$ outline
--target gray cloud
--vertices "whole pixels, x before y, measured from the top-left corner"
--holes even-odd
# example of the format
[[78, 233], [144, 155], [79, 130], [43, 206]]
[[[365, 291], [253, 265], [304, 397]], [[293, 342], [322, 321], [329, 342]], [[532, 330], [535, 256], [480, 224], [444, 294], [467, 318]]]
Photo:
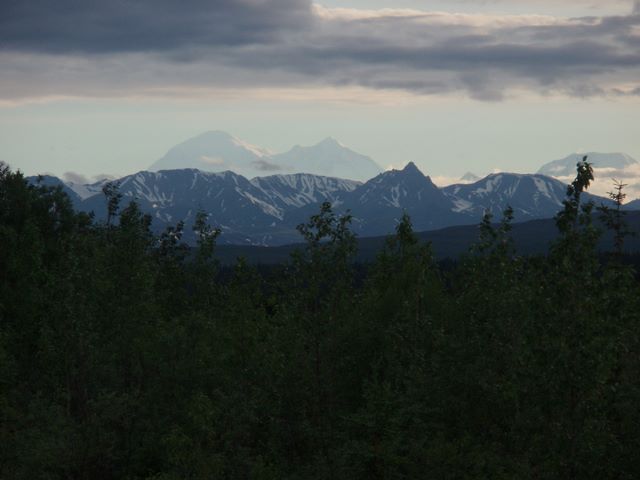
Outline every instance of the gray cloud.
[[114, 180], [118, 178], [115, 175], [111, 174], [102, 173], [93, 176], [92, 179], [93, 182], [99, 182], [107, 180]]
[[461, 92], [479, 100], [500, 101], [515, 90], [583, 97], [634, 94], [640, 86], [640, 15], [563, 19], [541, 16], [460, 15], [401, 11], [378, 12], [313, 10], [307, 0], [221, 0], [214, 2], [194, 1], [187, 10], [168, 0], [133, 2], [123, 0], [99, 3], [66, 0], [58, 2], [2, 2], [0, 17], [0, 63], [0, 99], [63, 95], [115, 96], [122, 95], [188, 95], [190, 91], [223, 88], [284, 88], [330, 86], [358, 86], [376, 89], [396, 89], [423, 94]]
[[[479, 5], [509, 3], [514, 4], [521, 3], [529, 5], [557, 4], [557, 0], [454, 0], [454, 2], [465, 3]], [[618, 4], [627, 5], [631, 2], [628, 0], [563, 0], [563, 3], [569, 4], [588, 5], [594, 8], [605, 7], [612, 4]]]
[[90, 181], [88, 177], [80, 173], [76, 172], [68, 171], [63, 174], [63, 180], [66, 182], [82, 185], [90, 183]]
[[268, 172], [272, 172], [284, 170], [278, 165], [261, 159], [251, 162], [253, 167], [261, 171]]
[[239, 45], [259, 42], [272, 41], [279, 32], [293, 27], [298, 28], [310, 17], [310, 5], [309, 1], [291, 0], [125, 0], [3, 0], [0, 4], [0, 44], [5, 49], [66, 53], [75, 52], [110, 53], [114, 52], [178, 50], [185, 47], [201, 45]]

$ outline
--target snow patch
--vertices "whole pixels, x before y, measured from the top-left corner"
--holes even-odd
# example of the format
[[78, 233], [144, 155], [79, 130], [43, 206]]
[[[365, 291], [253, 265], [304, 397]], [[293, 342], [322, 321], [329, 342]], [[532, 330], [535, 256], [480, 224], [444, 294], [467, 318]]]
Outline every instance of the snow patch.
[[254, 145], [242, 140], [232, 137], [232, 143], [237, 146], [241, 147], [259, 157], [266, 157], [272, 154], [267, 150]]
[[543, 179], [535, 177], [533, 177], [533, 180], [537, 189], [540, 193], [541, 194], [548, 198], [553, 200], [553, 199], [549, 191], [547, 184]]
[[453, 202], [455, 206], [452, 210], [452, 211], [457, 212], [462, 212], [470, 210], [473, 208], [473, 203], [470, 202], [466, 200], [458, 198], [454, 198]]

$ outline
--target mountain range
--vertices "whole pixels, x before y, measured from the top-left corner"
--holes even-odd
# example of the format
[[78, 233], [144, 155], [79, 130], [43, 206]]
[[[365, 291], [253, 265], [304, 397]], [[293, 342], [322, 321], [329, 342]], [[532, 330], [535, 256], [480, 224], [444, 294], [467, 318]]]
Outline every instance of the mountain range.
[[278, 173], [296, 173], [301, 172], [364, 181], [383, 171], [371, 158], [353, 151], [332, 138], [327, 138], [312, 146], [295, 146], [286, 152], [277, 154], [251, 144], [222, 131], [209, 131], [187, 140], [172, 148], [161, 158], [149, 167], [150, 171], [191, 168], [214, 172], [230, 170], [249, 178], [253, 177]]
[[[149, 166], [148, 171], [172, 170], [190, 168], [208, 172], [218, 172], [228, 170], [249, 178], [278, 174], [306, 173], [324, 176], [366, 181], [381, 173], [383, 169], [371, 158], [351, 150], [333, 138], [329, 137], [311, 146], [296, 145], [286, 152], [274, 153], [265, 148], [257, 146], [223, 131], [208, 131], [189, 139], [169, 149], [164, 156]], [[640, 163], [628, 155], [620, 153], [585, 152], [587, 153], [574, 153], [563, 158], [546, 163], [538, 169], [537, 174], [555, 177], [564, 181], [574, 176], [576, 164], [586, 155], [597, 173], [625, 176], [623, 172], [633, 166], [640, 171]], [[482, 178], [474, 173], [468, 172], [460, 178], [460, 183], [472, 183]], [[86, 192], [77, 191], [83, 198], [100, 189], [101, 185], [86, 185]]]
[[[284, 153], [275, 154], [220, 131], [209, 131], [190, 139], [172, 148], [147, 170], [117, 179], [124, 203], [135, 199], [145, 213], [152, 215], [155, 229], [162, 230], [181, 221], [186, 225], [185, 240], [193, 241], [190, 228], [198, 210], [208, 213], [210, 224], [221, 228], [220, 243], [247, 245], [283, 245], [300, 240], [296, 227], [318, 212], [321, 202], [329, 201], [338, 214], [352, 214], [352, 228], [361, 238], [391, 234], [405, 211], [411, 218], [416, 231], [431, 231], [452, 226], [478, 224], [486, 211], [499, 218], [508, 205], [513, 207], [515, 222], [552, 218], [561, 208], [566, 194], [566, 180], [574, 175], [576, 164], [583, 156], [575, 154], [544, 164], [537, 174], [494, 173], [481, 178], [471, 173], [464, 174], [459, 183], [440, 188], [411, 161], [402, 169], [384, 171], [370, 158], [353, 151], [330, 137], [311, 147], [296, 146]], [[86, 184], [67, 182], [52, 176], [43, 176], [40, 181], [49, 185], [60, 185], [69, 196], [78, 210], [93, 212], [98, 220], [106, 219], [106, 202], [101, 191], [107, 180]], [[625, 154], [586, 153], [596, 169], [603, 173], [638, 170], [638, 162]], [[586, 193], [583, 198], [600, 203], [611, 201]], [[627, 209], [640, 209], [640, 199], [626, 204]]]
[[[385, 235], [393, 232], [397, 222], [404, 212], [409, 213], [416, 231], [433, 230], [456, 225], [477, 224], [486, 210], [499, 217], [508, 204], [513, 208], [516, 222], [553, 217], [561, 207], [567, 186], [559, 180], [541, 175], [504, 173], [492, 174], [472, 183], [451, 185], [440, 189], [411, 162], [402, 169], [386, 171], [365, 182], [308, 174], [274, 175], [249, 179], [232, 171], [206, 172], [195, 169], [163, 170], [156, 172], [142, 171], [117, 180], [124, 204], [135, 199], [143, 211], [152, 215], [157, 231], [184, 220], [187, 233], [198, 210], [204, 210], [209, 216], [209, 223], [222, 229], [221, 243], [253, 245], [281, 245], [299, 241], [296, 226], [318, 211], [319, 203], [330, 201], [337, 213], [350, 212], [353, 217], [352, 228], [360, 237]], [[98, 220], [106, 218], [106, 201], [101, 193], [85, 196], [88, 186], [68, 185], [56, 177], [46, 176], [41, 181], [49, 185], [60, 185], [69, 195], [78, 210], [93, 212]], [[607, 204], [607, 199], [585, 194], [585, 199]]]

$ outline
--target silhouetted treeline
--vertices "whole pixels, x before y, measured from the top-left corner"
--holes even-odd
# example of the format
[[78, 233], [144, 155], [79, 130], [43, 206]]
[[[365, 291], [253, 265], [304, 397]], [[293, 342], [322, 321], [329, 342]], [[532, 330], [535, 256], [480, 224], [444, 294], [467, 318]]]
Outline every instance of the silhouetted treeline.
[[509, 237], [511, 211], [497, 227], [485, 217], [474, 252], [443, 268], [434, 262], [429, 246], [418, 241], [405, 216], [373, 265], [354, 268], [355, 243], [347, 217], [336, 217], [328, 204], [298, 229], [305, 243], [288, 264], [262, 273], [240, 261], [222, 276], [214, 254], [217, 232], [200, 213], [195, 228], [199, 243], [193, 251], [180, 242], [182, 224], [157, 237], [135, 203], [121, 207], [116, 189], [106, 189], [110, 220], [101, 224], [74, 210], [61, 190], [28, 185], [22, 175], [0, 166], [0, 479], [190, 479], [237, 478], [265, 479], [488, 478], [637, 478], [640, 471], [640, 308], [636, 272], [620, 257], [626, 232], [622, 211], [614, 208], [599, 212], [620, 243], [602, 260], [595, 250], [599, 232], [591, 222], [595, 207], [579, 201], [592, 176], [588, 163], [581, 163], [557, 222], [561, 234], [547, 256], [517, 257]]

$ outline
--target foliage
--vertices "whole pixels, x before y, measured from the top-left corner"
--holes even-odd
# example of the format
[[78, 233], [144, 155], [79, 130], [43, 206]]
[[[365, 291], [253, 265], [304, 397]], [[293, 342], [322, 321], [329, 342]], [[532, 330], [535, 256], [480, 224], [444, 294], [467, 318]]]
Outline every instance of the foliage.
[[104, 189], [110, 219], [103, 224], [75, 211], [61, 189], [28, 184], [22, 174], [0, 166], [0, 479], [92, 478], [97, 479], [322, 478], [637, 478], [640, 461], [640, 309], [636, 271], [622, 263], [623, 239], [629, 233], [621, 208], [624, 185], [617, 183], [611, 196], [615, 207], [600, 207], [604, 227], [614, 233], [614, 253], [600, 260], [595, 249], [600, 232], [592, 221], [594, 205], [580, 201], [594, 176], [585, 157], [556, 220], [560, 235], [546, 257], [518, 257], [509, 235], [514, 212], [508, 208], [498, 225], [486, 214], [479, 228], [479, 240], [470, 253], [444, 272], [434, 261], [430, 246], [419, 241], [406, 214], [360, 282], [354, 268], [356, 241], [349, 228], [351, 216], [337, 216], [327, 202], [299, 230], [305, 243], [288, 264], [266, 276], [240, 259], [230, 275], [224, 277], [214, 256], [219, 230], [208, 225], [205, 211], [195, 217], [196, 248], [182, 244], [184, 223], [153, 235], [150, 220], [134, 202], [122, 207], [116, 184]]

